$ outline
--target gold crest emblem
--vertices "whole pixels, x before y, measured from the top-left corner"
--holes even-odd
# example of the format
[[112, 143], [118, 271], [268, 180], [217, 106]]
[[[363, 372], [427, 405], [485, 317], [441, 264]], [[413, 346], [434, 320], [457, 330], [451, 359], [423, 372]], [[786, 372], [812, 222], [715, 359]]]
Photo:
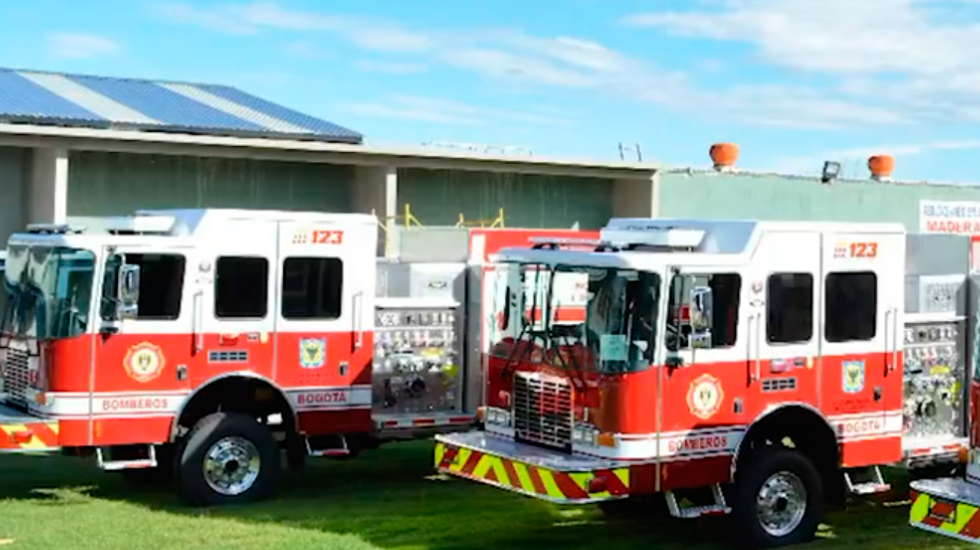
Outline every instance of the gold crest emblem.
[[160, 376], [165, 366], [165, 358], [162, 349], [157, 345], [147, 342], [141, 342], [131, 347], [127, 352], [123, 362], [126, 370], [129, 376], [138, 382], [145, 383], [153, 380]]

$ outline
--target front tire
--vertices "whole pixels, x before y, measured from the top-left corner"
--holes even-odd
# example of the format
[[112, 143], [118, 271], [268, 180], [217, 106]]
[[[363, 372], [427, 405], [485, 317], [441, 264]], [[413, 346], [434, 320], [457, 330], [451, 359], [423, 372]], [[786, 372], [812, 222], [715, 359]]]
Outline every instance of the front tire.
[[269, 430], [248, 415], [218, 412], [210, 415], [200, 420], [180, 444], [175, 469], [181, 496], [191, 504], [197, 506], [208, 506], [232, 504], [261, 500], [271, 495], [277, 486], [281, 471], [281, 459], [279, 447]]
[[748, 549], [773, 548], [805, 543], [813, 539], [823, 514], [824, 502], [823, 486], [819, 472], [808, 458], [797, 451], [781, 449], [762, 453], [748, 458], [746, 465], [737, 473], [732, 503], [733, 528], [740, 547]]

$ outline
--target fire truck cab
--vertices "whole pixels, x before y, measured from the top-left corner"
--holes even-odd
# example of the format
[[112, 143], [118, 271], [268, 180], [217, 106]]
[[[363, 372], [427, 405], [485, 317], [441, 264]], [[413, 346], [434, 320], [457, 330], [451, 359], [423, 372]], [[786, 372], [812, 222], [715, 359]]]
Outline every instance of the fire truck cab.
[[[439, 471], [558, 503], [592, 503], [662, 493], [673, 516], [684, 517], [730, 513], [737, 527], [732, 536], [747, 547], [774, 547], [805, 541], [814, 536], [826, 499], [843, 499], [846, 492], [871, 493], [888, 489], [877, 466], [903, 461], [903, 349], [906, 235], [901, 224], [613, 219], [594, 243], [540, 243], [533, 249], [501, 251], [498, 270], [510, 270], [494, 304], [498, 320], [488, 363], [485, 426], [481, 431], [438, 435], [434, 461]], [[552, 294], [559, 285], [579, 285], [587, 291], [584, 319], [558, 319]]]
[[151, 469], [163, 473], [174, 470], [184, 495], [196, 503], [212, 504], [265, 496], [275, 487], [284, 446], [292, 463], [309, 454], [347, 453], [351, 441], [342, 434], [368, 434], [373, 428], [371, 412], [377, 233], [376, 218], [368, 215], [224, 210], [141, 211], [134, 216], [102, 219], [103, 227], [91, 230], [62, 226], [33, 226], [9, 240], [4, 282], [8, 302], [0, 328], [0, 390], [4, 406], [0, 407], [0, 447], [97, 453], [100, 465], [109, 470]]

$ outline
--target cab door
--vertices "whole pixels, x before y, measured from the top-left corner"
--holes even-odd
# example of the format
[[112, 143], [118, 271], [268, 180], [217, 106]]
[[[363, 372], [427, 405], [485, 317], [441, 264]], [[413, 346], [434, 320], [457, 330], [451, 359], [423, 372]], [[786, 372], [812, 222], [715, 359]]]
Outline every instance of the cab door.
[[[189, 389], [188, 371], [193, 371], [201, 359], [192, 352], [192, 299], [194, 288], [187, 277], [197, 260], [193, 248], [136, 244], [114, 247], [105, 247], [102, 251], [101, 283], [99, 287], [98, 328], [94, 343], [90, 436], [93, 446], [167, 441], [172, 417], [176, 413]], [[140, 267], [137, 310], [120, 319], [117, 315], [117, 280], [122, 262]], [[105, 417], [134, 419], [128, 424], [99, 421]]]
[[901, 437], [903, 426], [903, 372], [900, 352], [902, 328], [904, 321], [904, 286], [905, 236], [899, 233], [865, 232], [830, 232], [825, 236], [823, 253], [824, 263], [824, 326], [821, 345], [823, 351], [821, 393], [821, 409], [830, 419], [842, 441], [842, 459], [846, 465], [878, 464], [896, 460], [901, 456]]
[[693, 470], [683, 477], [668, 475], [671, 464], [698, 464], [698, 460], [730, 456], [737, 447], [743, 420], [743, 403], [746, 390], [745, 375], [747, 366], [748, 336], [743, 329], [745, 317], [743, 273], [739, 268], [728, 266], [688, 269], [673, 268], [668, 288], [665, 364], [661, 366], [659, 398], [660, 426], [659, 456], [664, 465], [661, 476], [666, 485], [695, 483], [706, 484], [724, 481], [728, 463], [718, 463], [718, 468]]
[[223, 221], [224, 237], [201, 246], [200, 261], [192, 267], [192, 279], [194, 285], [192, 331], [194, 335], [193, 351], [203, 357], [191, 372], [192, 383], [196, 387], [221, 376], [244, 372], [271, 380], [275, 377], [275, 343], [272, 337], [275, 329], [275, 304], [276, 256], [278, 229], [277, 222], [247, 219]]
[[747, 304], [750, 362], [745, 382], [749, 387], [746, 403], [747, 422], [756, 419], [774, 404], [792, 402], [818, 407], [820, 355], [820, 337], [818, 307], [821, 289], [821, 235], [819, 231], [774, 231], [764, 232], [754, 253], [749, 273]]
[[376, 268], [375, 261], [376, 226], [365, 224], [346, 223], [324, 219], [312, 223], [280, 221], [278, 271], [279, 304], [276, 309], [277, 366], [276, 381], [286, 389], [297, 411], [326, 414], [304, 415], [301, 419], [302, 428], [312, 433], [327, 431], [365, 431], [370, 425]]

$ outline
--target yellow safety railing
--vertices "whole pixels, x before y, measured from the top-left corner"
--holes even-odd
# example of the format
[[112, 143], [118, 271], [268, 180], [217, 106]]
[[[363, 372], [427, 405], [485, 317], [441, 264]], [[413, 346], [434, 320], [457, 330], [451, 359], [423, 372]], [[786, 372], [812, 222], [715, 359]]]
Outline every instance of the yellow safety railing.
[[[392, 253], [393, 240], [389, 232], [398, 224], [403, 225], [404, 229], [421, 228], [426, 227], [412, 214], [410, 206], [407, 202], [404, 206], [402, 215], [388, 216], [381, 216], [377, 214], [376, 210], [372, 210], [372, 215], [376, 216], [377, 224], [383, 234], [385, 255], [390, 257]], [[460, 212], [458, 220], [454, 227], [459, 228], [467, 227], [496, 228], [505, 228], [505, 219], [504, 208], [499, 208], [497, 217], [489, 220], [465, 220], [464, 215]]]
[[460, 228], [460, 227], [503, 228], [505, 227], [505, 223], [504, 208], [499, 208], [497, 217], [489, 220], [485, 219], [474, 220], [469, 222], [465, 220], [464, 216], [461, 212], [455, 227]]

